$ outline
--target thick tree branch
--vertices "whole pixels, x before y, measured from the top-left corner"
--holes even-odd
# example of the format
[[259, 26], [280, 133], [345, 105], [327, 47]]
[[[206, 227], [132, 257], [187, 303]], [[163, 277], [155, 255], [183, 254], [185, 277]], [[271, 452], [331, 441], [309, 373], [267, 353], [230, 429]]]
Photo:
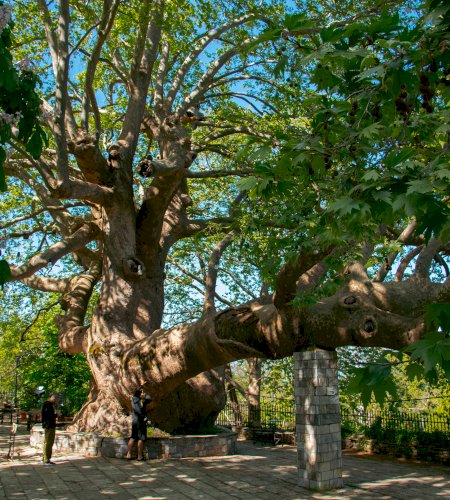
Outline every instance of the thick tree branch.
[[200, 55], [211, 42], [219, 37], [224, 33], [235, 27], [237, 27], [255, 18], [255, 14], [246, 14], [225, 24], [219, 28], [210, 30], [201, 40], [197, 47], [190, 53], [178, 70], [173, 80], [171, 88], [167, 95], [167, 101], [171, 106], [186, 76], [192, 66], [197, 60]]
[[168, 64], [170, 52], [170, 45], [168, 41], [164, 40], [162, 44], [161, 57], [156, 77], [154, 95], [154, 105], [156, 110], [163, 106], [164, 98], [164, 84], [168, 69]]
[[18, 217], [8, 222], [3, 225], [0, 225], [0, 230], [2, 230], [24, 221], [30, 219], [35, 219], [38, 215], [47, 211], [60, 211], [60, 210], [64, 211], [70, 208], [85, 206], [81, 203], [72, 203], [74, 204], [59, 205], [51, 206], [47, 206], [23, 216]]
[[415, 257], [422, 251], [423, 247], [423, 245], [422, 245], [415, 248], [409, 252], [408, 253], [401, 261], [397, 269], [397, 271], [395, 277], [395, 282], [403, 281], [402, 280], [405, 272], [408, 266]]
[[214, 301], [220, 259], [226, 249], [232, 242], [237, 233], [237, 230], [232, 230], [216, 245], [209, 259], [205, 287], [204, 314], [212, 314], [216, 312]]
[[56, 144], [57, 156], [57, 176], [58, 184], [63, 185], [69, 181], [69, 159], [67, 150], [66, 127], [66, 111], [68, 107], [68, 88], [69, 66], [69, 31], [70, 19], [69, 0], [59, 0], [60, 9], [58, 23], [57, 61], [56, 70], [56, 114], [54, 122], [54, 136]]
[[[308, 270], [311, 274], [311, 279], [314, 281], [317, 274], [321, 275], [321, 267], [319, 266], [313, 270], [312, 269], [315, 265], [319, 263], [334, 250], [332, 247], [321, 251], [304, 253], [300, 253], [295, 259], [287, 262], [278, 274], [276, 283], [276, 287], [274, 297], [274, 303], [277, 308], [281, 308], [294, 299], [298, 287], [307, 287], [308, 276], [307, 274]], [[301, 278], [297, 286], [297, 280], [304, 275], [303, 280], [304, 284]]]
[[162, 18], [164, 7], [164, 0], [157, 0], [153, 2], [147, 0], [142, 2], [139, 17], [138, 34], [134, 50], [133, 61], [129, 78], [130, 94], [123, 125], [118, 142], [122, 151], [122, 159], [130, 165], [136, 149], [140, 130], [145, 108], [146, 100], [154, 63], [156, 59], [161, 35]]
[[[386, 258], [385, 263], [381, 266], [376, 275], [373, 279], [374, 282], [382, 282], [385, 278], [392, 266], [395, 260], [398, 255], [398, 252], [394, 252]], [[417, 227], [417, 222], [414, 220], [405, 228], [397, 239], [398, 243], [406, 243], [413, 235]]]
[[100, 150], [97, 138], [83, 133], [79, 133], [76, 138], [68, 142], [68, 150], [75, 156], [78, 166], [84, 177], [84, 180], [90, 183], [102, 185], [111, 185], [112, 173], [110, 166]]
[[114, 192], [112, 188], [100, 186], [96, 184], [81, 181], [77, 179], [71, 178], [67, 183], [59, 185], [53, 192], [54, 196], [59, 199], [64, 199], [73, 198], [85, 200], [95, 203], [106, 205], [111, 198]]
[[86, 352], [86, 329], [84, 321], [90, 298], [97, 282], [101, 274], [101, 262], [96, 262], [89, 271], [71, 279], [69, 286], [61, 300], [61, 307], [66, 313], [54, 319], [58, 326], [58, 337], [59, 345], [63, 352], [74, 354], [82, 352]]
[[45, 251], [31, 258], [27, 264], [11, 268], [11, 277], [10, 281], [22, 280], [31, 276], [39, 270], [49, 265], [53, 265], [60, 259], [69, 253], [77, 251], [91, 241], [95, 239], [99, 231], [97, 225], [93, 223], [89, 223], [84, 225], [70, 236], [55, 244], [50, 247]]
[[328, 267], [323, 260], [314, 265], [300, 276], [296, 283], [296, 289], [297, 293], [304, 293], [316, 287], [320, 282], [325, 274], [328, 270]]
[[63, 279], [58, 279], [34, 275], [27, 278], [20, 279], [20, 281], [27, 286], [33, 289], [45, 292], [58, 293], [62, 293], [66, 289], [68, 284], [70, 280], [69, 278]]
[[430, 239], [427, 245], [423, 247], [419, 255], [415, 266], [414, 275], [420, 278], [429, 280], [429, 271], [436, 254], [442, 246], [442, 242], [437, 239]]
[[438, 254], [436, 254], [434, 258], [439, 265], [441, 265], [444, 270], [445, 274], [447, 278], [450, 276], [450, 270], [448, 265], [446, 261]]
[[93, 86], [94, 77], [102, 48], [112, 28], [117, 11], [120, 4], [120, 0], [103, 0], [103, 11], [96, 42], [87, 65], [85, 84], [85, 93], [83, 97], [81, 120], [85, 130], [89, 132], [89, 126], [88, 117], [91, 106], [94, 114], [97, 137], [101, 132], [101, 120]]

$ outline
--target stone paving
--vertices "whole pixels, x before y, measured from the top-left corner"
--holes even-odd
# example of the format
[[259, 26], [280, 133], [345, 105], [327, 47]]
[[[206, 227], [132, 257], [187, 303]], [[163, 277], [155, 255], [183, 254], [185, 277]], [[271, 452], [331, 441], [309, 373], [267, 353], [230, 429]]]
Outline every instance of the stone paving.
[[144, 462], [83, 456], [58, 452], [53, 456], [56, 466], [45, 466], [40, 463], [40, 453], [29, 446], [28, 436], [23, 429], [17, 439], [13, 460], [7, 460], [8, 442], [7, 435], [0, 430], [0, 498], [32, 500], [57, 499], [61, 500], [78, 499], [84, 500], [103, 499], [149, 499], [170, 500], [193, 499], [325, 499], [407, 499], [450, 498], [450, 468], [445, 466], [409, 463], [386, 458], [365, 458], [343, 455], [344, 488], [326, 493], [314, 493], [298, 486], [297, 477], [297, 449], [291, 446], [275, 447], [256, 445], [247, 441], [238, 441], [238, 454], [230, 456], [163, 460], [152, 460]]

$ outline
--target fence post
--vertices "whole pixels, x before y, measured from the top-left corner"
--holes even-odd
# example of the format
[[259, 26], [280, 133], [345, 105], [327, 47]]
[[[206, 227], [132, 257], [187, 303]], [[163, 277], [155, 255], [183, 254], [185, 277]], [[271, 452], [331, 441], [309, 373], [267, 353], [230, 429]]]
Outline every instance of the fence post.
[[336, 352], [313, 347], [306, 350], [294, 353], [294, 380], [296, 404], [296, 422], [299, 474], [299, 485], [310, 489], [324, 490], [342, 487], [341, 421], [338, 389], [337, 366], [337, 356]]

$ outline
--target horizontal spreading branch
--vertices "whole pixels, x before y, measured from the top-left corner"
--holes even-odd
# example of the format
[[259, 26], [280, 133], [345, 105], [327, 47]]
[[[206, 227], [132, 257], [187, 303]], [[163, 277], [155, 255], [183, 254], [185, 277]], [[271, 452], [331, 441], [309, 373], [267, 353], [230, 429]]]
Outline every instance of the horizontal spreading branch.
[[19, 280], [27, 286], [36, 290], [45, 292], [62, 293], [66, 289], [68, 284], [70, 280], [69, 278], [63, 279], [58, 279], [49, 277], [45, 277], [37, 275], [35, 275]]
[[18, 217], [4, 224], [5, 225], [0, 225], [0, 230], [5, 229], [26, 220], [33, 219], [42, 213], [49, 211], [57, 211], [61, 210], [64, 211], [70, 208], [85, 206], [81, 203], [72, 203], [72, 204], [49, 206], [47, 206], [23, 216]]
[[[273, 141], [274, 137], [266, 133], [258, 131], [250, 127], [246, 126], [231, 126], [221, 130], [208, 135], [202, 139], [202, 143], [206, 144], [215, 140], [232, 135], [243, 134], [261, 138], [266, 140]], [[201, 148], [201, 145], [198, 146]]]
[[[227, 309], [217, 314], [205, 316], [195, 323], [179, 325], [169, 330], [157, 330], [149, 337], [138, 342], [124, 354], [122, 368], [127, 374], [123, 383], [145, 382], [151, 388], [156, 399], [170, 392], [187, 379], [201, 372], [237, 359], [258, 358], [274, 359], [291, 355], [296, 350], [313, 345], [329, 348], [350, 345], [369, 347], [380, 346], [398, 349], [408, 346], [421, 338], [426, 331], [423, 314], [425, 304], [448, 300], [450, 285], [430, 283], [418, 293], [413, 294], [415, 283], [372, 283], [360, 273], [352, 272], [346, 284], [334, 295], [321, 299], [315, 304], [300, 308], [284, 304], [281, 311], [272, 303], [262, 305], [256, 301]], [[297, 269], [309, 267], [314, 260], [304, 255], [301, 261], [289, 264]], [[405, 297], [410, 299], [405, 305]]]
[[68, 237], [64, 238], [59, 242], [53, 245], [43, 252], [31, 258], [29, 262], [21, 266], [11, 267], [11, 276], [10, 281], [22, 280], [31, 276], [38, 271], [50, 265], [54, 265], [57, 261], [69, 253], [74, 252], [84, 247], [88, 243], [97, 237], [99, 230], [95, 223], [90, 223], [84, 225]]
[[112, 188], [106, 187], [72, 178], [66, 182], [58, 184], [55, 187], [52, 194], [57, 198], [61, 199], [74, 198], [90, 201], [94, 203], [105, 204], [110, 200], [114, 192]]

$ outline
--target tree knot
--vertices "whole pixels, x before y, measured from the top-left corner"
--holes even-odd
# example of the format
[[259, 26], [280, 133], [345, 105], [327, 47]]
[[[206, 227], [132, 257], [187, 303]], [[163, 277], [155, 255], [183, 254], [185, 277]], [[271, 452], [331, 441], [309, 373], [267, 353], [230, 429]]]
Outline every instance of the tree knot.
[[135, 257], [129, 257], [122, 260], [124, 274], [126, 278], [130, 279], [135, 280], [139, 279], [143, 277], [145, 273], [145, 266], [140, 260]]
[[145, 178], [152, 177], [150, 176], [154, 175], [155, 169], [153, 165], [152, 159], [152, 155], [148, 155], [138, 163], [137, 168], [139, 175]]

